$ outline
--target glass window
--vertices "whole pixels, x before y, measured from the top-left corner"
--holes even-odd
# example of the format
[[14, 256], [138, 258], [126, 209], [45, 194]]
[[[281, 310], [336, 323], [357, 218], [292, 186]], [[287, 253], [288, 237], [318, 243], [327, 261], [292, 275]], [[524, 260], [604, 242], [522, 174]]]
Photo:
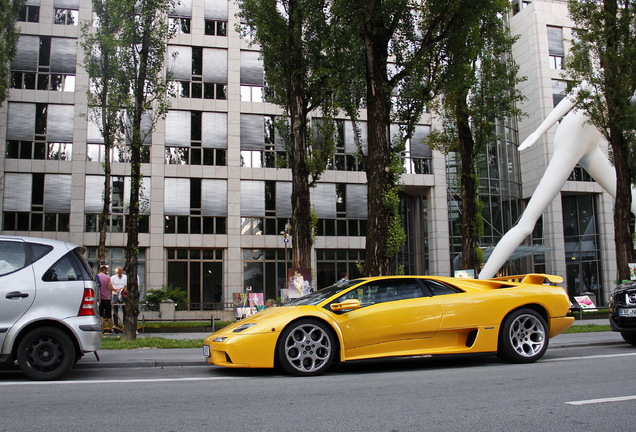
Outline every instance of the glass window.
[[23, 6], [18, 15], [17, 21], [24, 22], [32, 22], [36, 23], [39, 22], [39, 12], [40, 6], [27, 5]]
[[38, 260], [50, 252], [53, 248], [52, 246], [39, 244], [37, 243], [29, 243], [33, 257], [33, 262], [37, 261]]
[[227, 22], [225, 21], [205, 20], [205, 35], [218, 36], [227, 36]]
[[86, 275], [82, 270], [82, 268], [77, 261], [77, 257], [71, 252], [69, 252], [44, 273], [42, 280], [46, 282], [69, 281], [84, 280]]
[[27, 261], [24, 243], [20, 242], [6, 241], [0, 241], [0, 277], [20, 269], [27, 265]]
[[553, 69], [562, 69], [563, 65], [563, 59], [565, 55], [564, 45], [563, 40], [563, 30], [561, 27], [547, 26], [548, 45], [548, 49], [550, 58], [550, 67]]
[[189, 303], [186, 307], [191, 310], [211, 310], [223, 308], [223, 252], [219, 249], [167, 249], [168, 263], [168, 284], [173, 287], [182, 289], [187, 292]]
[[79, 21], [79, 10], [70, 9], [56, 8], [54, 12], [54, 24], [65, 25], [70, 25], [77, 26]]
[[363, 307], [375, 304], [420, 297], [424, 296], [422, 288], [417, 279], [390, 279], [369, 282], [348, 292], [334, 301], [335, 303], [350, 299], [359, 299]]
[[186, 34], [191, 34], [191, 22], [190, 18], [170, 17], [169, 20], [170, 26], [175, 29], [177, 33]]
[[[106, 248], [103, 262], [99, 260], [98, 251], [98, 247], [87, 247], [86, 252], [87, 260], [90, 267], [96, 274], [100, 264], [107, 264], [112, 271], [118, 267], [125, 268], [125, 248]], [[140, 301], [144, 299], [146, 290], [145, 277], [146, 272], [145, 269], [146, 264], [145, 253], [145, 249], [139, 249], [137, 272], [138, 274]]]
[[287, 270], [290, 264], [291, 254], [284, 249], [269, 249], [265, 250], [249, 249], [243, 249], [244, 260], [243, 264], [244, 276], [244, 287], [251, 287], [251, 293], [263, 293], [264, 300], [271, 299], [285, 299], [287, 286]]
[[426, 280], [425, 283], [434, 296], [452, 294], [462, 292], [456, 288], [447, 285], [437, 281], [433, 280]]

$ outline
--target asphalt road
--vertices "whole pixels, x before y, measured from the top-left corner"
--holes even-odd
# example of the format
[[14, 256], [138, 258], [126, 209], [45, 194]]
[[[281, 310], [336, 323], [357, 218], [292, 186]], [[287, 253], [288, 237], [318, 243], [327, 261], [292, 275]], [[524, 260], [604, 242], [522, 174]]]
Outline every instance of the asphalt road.
[[[44, 383], [29, 381], [18, 372], [0, 372], [0, 431], [204, 431], [401, 431], [584, 431], [633, 430], [636, 422], [636, 382], [633, 378], [633, 365], [636, 360], [636, 349], [613, 338], [614, 334], [607, 332], [604, 343], [557, 343], [558, 336], [541, 361], [527, 365], [502, 364], [492, 355], [362, 362], [335, 367], [322, 377], [297, 378], [261, 370], [229, 370], [197, 363], [181, 362], [116, 364], [109, 360], [100, 365], [85, 359], [64, 380]], [[171, 351], [174, 357], [195, 355], [194, 350]], [[158, 358], [156, 352], [141, 357]]]

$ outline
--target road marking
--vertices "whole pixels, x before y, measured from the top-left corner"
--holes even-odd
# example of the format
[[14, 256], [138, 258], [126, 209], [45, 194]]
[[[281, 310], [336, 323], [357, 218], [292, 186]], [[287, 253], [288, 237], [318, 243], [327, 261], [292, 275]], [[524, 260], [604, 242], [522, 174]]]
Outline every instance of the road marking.
[[631, 396], [615, 397], [584, 400], [576, 401], [565, 402], [566, 404], [578, 406], [592, 404], [604, 403], [613, 402], [618, 402], [632, 400], [636, 400], [636, 395]]
[[54, 385], [77, 384], [98, 384], [145, 383], [154, 383], [177, 382], [209, 381], [246, 379], [241, 377], [215, 377], [189, 378], [169, 378], [147, 379], [123, 379], [101, 380], [78, 380], [56, 381], [30, 381], [8, 382], [0, 382], [0, 387], [5, 386], [13, 386], [20, 385], [24, 386], [35, 385]]
[[593, 359], [608, 358], [621, 357], [636, 356], [636, 353], [623, 353], [621, 354], [612, 354], [600, 355], [582, 356], [570, 357], [551, 359], [547, 359], [541, 360], [541, 363], [549, 362], [568, 361], [586, 359]]

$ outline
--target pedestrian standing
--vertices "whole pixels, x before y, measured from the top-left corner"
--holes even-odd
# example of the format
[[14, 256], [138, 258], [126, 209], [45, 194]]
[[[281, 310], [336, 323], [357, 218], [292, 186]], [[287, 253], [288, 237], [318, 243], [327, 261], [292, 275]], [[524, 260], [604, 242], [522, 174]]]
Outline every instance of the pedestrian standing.
[[[125, 314], [125, 297], [127, 293], [127, 275], [123, 273], [123, 267], [117, 267], [115, 275], [110, 278], [113, 286], [112, 304], [113, 308], [113, 313], [114, 329], [117, 331], [121, 331], [123, 324], [123, 317]], [[122, 313], [122, 322], [119, 321], [119, 314], [120, 306]]]
[[108, 265], [102, 265], [98, 274], [100, 290], [100, 302], [99, 306], [100, 320], [103, 329], [104, 324], [104, 320], [106, 321], [110, 332], [112, 332], [113, 328], [112, 311], [111, 298], [113, 291], [113, 287], [110, 276], [108, 274]]

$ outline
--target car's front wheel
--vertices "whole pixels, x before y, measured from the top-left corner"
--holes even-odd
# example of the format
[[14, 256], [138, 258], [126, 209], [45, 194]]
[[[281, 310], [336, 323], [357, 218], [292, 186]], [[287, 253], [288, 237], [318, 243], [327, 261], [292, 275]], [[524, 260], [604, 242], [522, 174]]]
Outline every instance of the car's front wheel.
[[299, 376], [309, 376], [321, 374], [329, 367], [333, 360], [336, 350], [334, 337], [330, 329], [324, 324], [318, 321], [310, 320], [301, 320], [290, 324], [282, 333], [277, 348], [277, 355], [279, 363], [287, 373]]
[[502, 324], [499, 336], [498, 356], [503, 360], [514, 363], [528, 363], [533, 362], [541, 358], [544, 354], [548, 347], [549, 335], [546, 322], [542, 316], [536, 311], [529, 309], [520, 309], [514, 311], [505, 318]]
[[626, 342], [632, 345], [636, 346], [636, 333], [633, 333], [621, 332], [621, 335], [625, 342]]
[[53, 380], [59, 378], [69, 370], [73, 365], [76, 358], [75, 347], [68, 335], [59, 329], [48, 327], [43, 327], [32, 330], [24, 336], [18, 345], [17, 352], [17, 359], [20, 369], [30, 378], [36, 380]]

